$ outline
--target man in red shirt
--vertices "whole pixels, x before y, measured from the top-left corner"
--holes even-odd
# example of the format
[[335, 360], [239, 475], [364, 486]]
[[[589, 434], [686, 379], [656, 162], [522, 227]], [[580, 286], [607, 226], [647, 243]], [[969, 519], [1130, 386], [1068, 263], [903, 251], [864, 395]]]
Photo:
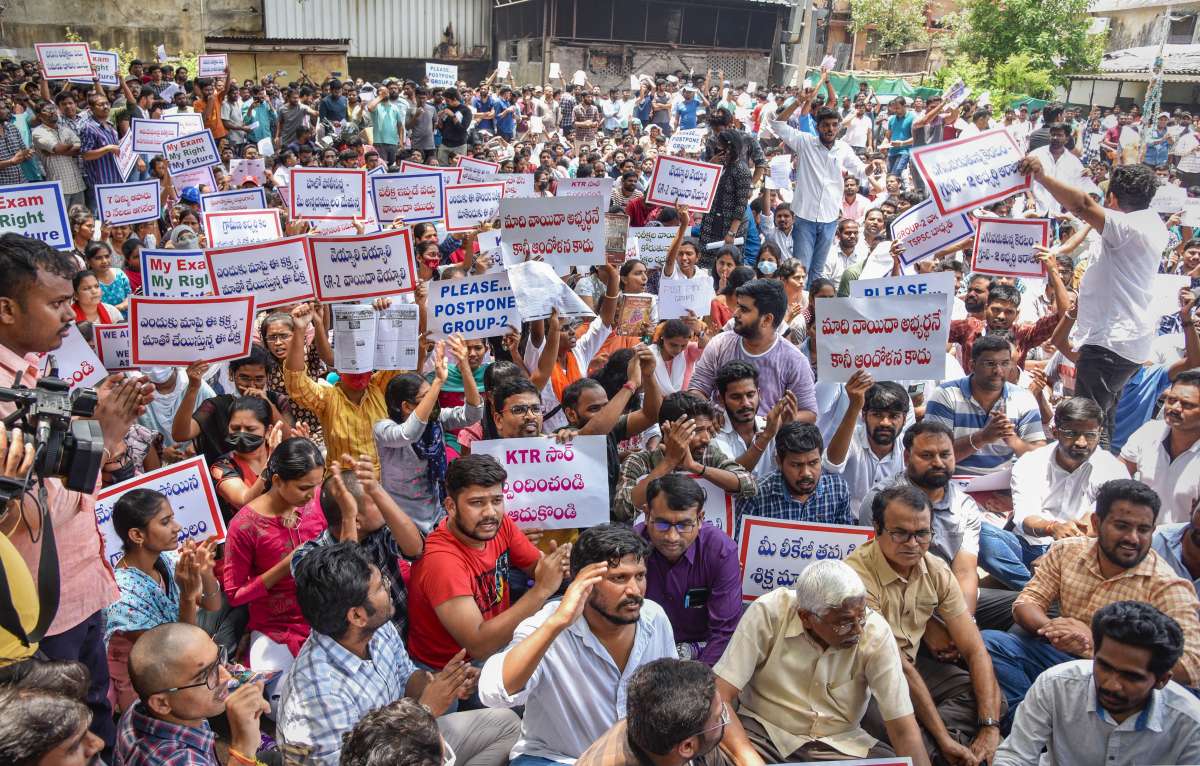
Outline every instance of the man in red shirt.
[[[503, 486], [508, 474], [490, 455], [463, 455], [449, 464], [445, 478], [447, 493], [444, 503], [448, 515], [426, 539], [423, 556], [413, 567], [409, 598], [410, 653], [415, 660], [438, 671], [463, 647], [472, 659], [481, 661], [508, 645], [519, 622], [535, 614], [560, 586], [569, 566], [570, 544], [566, 544], [543, 556], [505, 513]], [[534, 576], [534, 586], [510, 606], [507, 575], [511, 566]]]

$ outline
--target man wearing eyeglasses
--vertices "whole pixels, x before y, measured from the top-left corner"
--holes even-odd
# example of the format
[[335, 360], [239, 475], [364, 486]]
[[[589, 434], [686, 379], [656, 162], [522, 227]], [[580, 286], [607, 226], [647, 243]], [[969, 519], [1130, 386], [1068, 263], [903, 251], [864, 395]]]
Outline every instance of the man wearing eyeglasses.
[[[872, 520], [877, 536], [845, 559], [866, 585], [868, 606], [882, 614], [891, 627], [901, 653], [901, 659], [913, 706], [931, 757], [939, 755], [949, 763], [991, 762], [1000, 740], [1001, 699], [991, 662], [979, 631], [968, 612], [962, 592], [948, 564], [928, 551], [934, 535], [931, 504], [925, 494], [913, 486], [901, 485], [880, 491], [872, 500]], [[918, 652], [929, 621], [937, 620], [949, 634], [967, 667], [939, 661], [930, 652]], [[870, 705], [863, 726], [877, 739], [885, 736], [875, 705]]]

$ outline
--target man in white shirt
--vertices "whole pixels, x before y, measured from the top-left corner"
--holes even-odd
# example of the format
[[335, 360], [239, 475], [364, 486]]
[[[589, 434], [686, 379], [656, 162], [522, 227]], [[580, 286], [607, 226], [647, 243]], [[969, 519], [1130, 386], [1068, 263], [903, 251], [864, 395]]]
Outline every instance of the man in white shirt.
[[1082, 189], [1067, 185], [1047, 172], [1040, 159], [1031, 154], [1022, 161], [1018, 171], [1032, 175], [1068, 213], [1088, 224], [1101, 235], [1101, 250], [1087, 270], [1078, 290], [1078, 317], [1071, 340], [1078, 350], [1076, 394], [1096, 400], [1105, 414], [1101, 447], [1108, 449], [1117, 403], [1124, 385], [1149, 356], [1158, 318], [1145, 309], [1152, 304], [1154, 276], [1158, 271], [1162, 253], [1168, 241], [1168, 231], [1157, 213], [1148, 209], [1158, 183], [1153, 170], [1145, 165], [1124, 165], [1113, 169], [1103, 207]]
[[[1046, 174], [1054, 178], [1066, 186], [1080, 188], [1084, 185], [1085, 171], [1081, 161], [1072, 153], [1067, 151], [1068, 129], [1063, 123], [1054, 123], [1049, 126], [1049, 144], [1031, 152], [1029, 156], [1038, 158]], [[1053, 216], [1062, 216], [1064, 207], [1039, 183], [1035, 183], [1032, 188], [1033, 197], [1037, 204], [1038, 212]]]
[[776, 206], [772, 215], [774, 226], [764, 231], [764, 242], [771, 244], [779, 249], [781, 261], [793, 258], [793, 231], [795, 224], [795, 217], [790, 205], [786, 203], [781, 203]]
[[775, 438], [781, 425], [792, 420], [795, 413], [795, 395], [787, 390], [766, 417], [756, 415], [759, 407], [758, 369], [746, 361], [733, 360], [721, 367], [716, 376], [716, 385], [719, 399], [725, 411], [724, 425], [713, 440], [727, 456], [751, 472], [755, 479], [760, 482], [772, 474], [777, 468], [775, 457]]
[[827, 256], [822, 277], [831, 280], [836, 286], [840, 283], [842, 276], [851, 265], [866, 257], [869, 253], [860, 239], [860, 222], [850, 219], [843, 219], [838, 222], [835, 239]]
[[907, 390], [898, 383], [887, 381], [875, 383], [866, 370], [857, 370], [845, 386], [849, 404], [838, 428], [830, 440], [823, 459], [824, 470], [842, 475], [849, 488], [851, 508], [860, 508], [871, 488], [890, 477], [903, 472], [905, 467], [903, 450], [899, 446], [911, 403]]
[[479, 679], [479, 697], [487, 707], [525, 707], [521, 735], [511, 753], [512, 763], [537, 763], [541, 758], [570, 764], [626, 714], [626, 686], [630, 676], [641, 666], [655, 659], [677, 656], [672, 627], [663, 607], [645, 599], [647, 542], [630, 527], [620, 524], [604, 524], [583, 530], [571, 552], [571, 568], [574, 579], [561, 600], [551, 602], [518, 626], [512, 644], [486, 661]]
[[845, 118], [842, 125], [845, 129], [844, 141], [851, 146], [860, 157], [864, 157], [866, 152], [870, 149], [872, 133], [871, 129], [873, 124], [871, 118], [865, 115], [865, 100], [859, 99], [855, 104], [853, 112]]
[[1160, 524], [1185, 522], [1189, 520], [1193, 503], [1200, 495], [1200, 371], [1188, 370], [1179, 374], [1164, 394], [1163, 420], [1150, 420], [1134, 432], [1121, 451], [1121, 458], [1132, 475], [1152, 488], [1161, 497], [1162, 513], [1158, 520]]

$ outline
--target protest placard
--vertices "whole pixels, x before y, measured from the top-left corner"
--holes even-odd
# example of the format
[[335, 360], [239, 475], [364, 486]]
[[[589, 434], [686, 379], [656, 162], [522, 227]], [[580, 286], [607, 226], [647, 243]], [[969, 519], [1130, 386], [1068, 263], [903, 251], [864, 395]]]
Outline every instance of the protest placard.
[[561, 65], [557, 62], [551, 62], [549, 66], [548, 79], [562, 79], [561, 74]]
[[226, 247], [270, 241], [280, 238], [282, 234], [278, 211], [272, 209], [212, 212], [203, 212], [202, 216], [209, 247]]
[[141, 260], [142, 288], [145, 296], [174, 298], [207, 296], [213, 294], [213, 287], [208, 271], [206, 253], [202, 250], [149, 249], [141, 249]]
[[139, 160], [139, 156], [133, 149], [133, 136], [132, 132], [127, 132], [123, 138], [118, 142], [118, 151], [114, 159], [116, 164], [119, 176], [122, 180], [127, 179]]
[[[354, 221], [348, 220], [336, 220], [334, 221], [309, 221], [310, 233], [336, 237], [353, 236], [360, 234]], [[373, 223], [363, 226], [362, 234], [370, 234], [377, 233], [382, 229]]]
[[911, 152], [912, 162], [928, 187], [939, 211], [944, 215], [965, 211], [1030, 188], [1031, 178], [1018, 172], [1017, 167], [1024, 155], [1010, 133], [1001, 127], [970, 136], [914, 148]]
[[611, 198], [614, 183], [614, 179], [590, 177], [591, 178], [566, 178], [557, 180], [555, 195], [561, 197], [584, 197], [597, 196], [606, 201]]
[[571, 288], [564, 283], [550, 264], [536, 261], [528, 261], [509, 265], [507, 271], [523, 322], [547, 318], [555, 308], [561, 317], [589, 317], [595, 314]]
[[373, 368], [377, 370], [416, 370], [418, 362], [420, 327], [420, 308], [415, 304], [395, 304], [377, 313], [375, 355]]
[[1148, 308], [1153, 315], [1158, 318], [1179, 312], [1179, 294], [1182, 289], [1190, 289], [1192, 277], [1186, 275], [1168, 274], [1153, 274], [1154, 279], [1151, 288], [1151, 300]]
[[902, 295], [941, 294], [946, 296], [947, 317], [952, 313], [956, 282], [955, 275], [951, 272], [932, 272], [925, 274], [892, 276], [880, 278], [854, 280], [849, 284], [850, 297], [877, 298]]
[[497, 80], [502, 80], [506, 79], [510, 76], [511, 68], [511, 62], [501, 60], [497, 62], [496, 77]]
[[908, 266], [932, 256], [941, 250], [971, 237], [975, 231], [970, 217], [966, 212], [943, 216], [932, 199], [927, 199], [896, 215], [891, 224], [892, 240], [901, 242], [904, 248], [900, 256], [903, 265]]
[[766, 185], [768, 189], [787, 190], [791, 188], [791, 176], [793, 169], [793, 156], [788, 154], [772, 157], [769, 162], [769, 172]]
[[624, 213], [607, 212], [605, 216], [605, 252], [606, 260], [609, 264], [620, 265], [627, 257], [627, 243], [630, 217]]
[[503, 199], [500, 204], [501, 238], [505, 262], [511, 265], [532, 258], [540, 258], [555, 266], [584, 265], [600, 265], [605, 263], [604, 214], [608, 207], [605, 200], [599, 197], [550, 197], [546, 198], [531, 198]]
[[653, 329], [651, 324], [655, 296], [647, 293], [627, 293], [621, 295], [619, 310], [613, 331], [616, 335], [626, 337], [638, 337], [644, 334], [644, 330], [648, 328]]
[[255, 295], [257, 309], [261, 310], [311, 299], [315, 293], [305, 246], [306, 237], [301, 235], [260, 243], [208, 250], [206, 262], [208, 276], [217, 296]]
[[260, 186], [266, 183], [267, 173], [264, 160], [260, 158], [252, 159], [235, 159], [230, 162], [230, 186], [236, 188], [241, 187], [247, 180], [253, 180]]
[[110, 225], [127, 225], [147, 221], [156, 221], [160, 214], [160, 181], [155, 179], [133, 183], [104, 185], [96, 185], [95, 190], [100, 220]]
[[11, 232], [39, 240], [59, 250], [70, 250], [74, 248], [60, 181], [0, 186], [0, 233]]
[[380, 224], [388, 224], [400, 218], [407, 224], [444, 219], [443, 197], [444, 178], [441, 173], [424, 173], [381, 174], [369, 176], [372, 201], [376, 219]]
[[297, 166], [292, 168], [288, 194], [291, 217], [315, 220], [349, 220], [366, 217], [366, 172], [358, 169], [306, 168]]
[[707, 213], [713, 204], [722, 168], [718, 165], [680, 158], [660, 155], [656, 160], [646, 194], [646, 202], [672, 208], [678, 203], [686, 205], [692, 212]]
[[487, 184], [462, 184], [445, 186], [443, 192], [443, 203], [447, 231], [453, 232], [469, 230], [486, 221], [493, 220], [497, 217], [503, 194], [504, 183], [489, 183]]
[[413, 370], [417, 365], [420, 324], [419, 307], [414, 304], [398, 304], [377, 312], [368, 304], [338, 304], [333, 306], [333, 335], [334, 367], [341, 372], [372, 372], [378, 370]]
[[742, 586], [744, 602], [750, 602], [778, 587], [788, 587], [794, 585], [802, 571], [814, 561], [831, 559], [843, 560], [859, 547], [874, 538], [873, 528], [834, 524], [820, 524], [746, 515], [741, 517], [737, 538], [743, 575]]
[[198, 68], [197, 77], [202, 78], [216, 78], [224, 76], [228, 67], [228, 58], [227, 54], [222, 53], [220, 54], [200, 54], [198, 57]]
[[426, 76], [426, 86], [431, 88], [446, 87], [452, 87], [456, 86], [458, 78], [457, 65], [443, 64], [428, 62], [425, 64]]
[[707, 279], [668, 278], [663, 277], [659, 284], [659, 320], [687, 317], [689, 310], [699, 317], [707, 317], [711, 309], [711, 302], [716, 295], [711, 280]]
[[941, 380], [945, 373], [945, 360], [950, 318], [945, 296], [933, 293], [872, 298], [817, 298], [815, 312], [818, 337], [816, 343], [818, 379], [827, 382], [846, 382], [857, 369], [867, 369], [876, 381]]
[[499, 173], [500, 163], [477, 159], [463, 155], [456, 155], [456, 166], [462, 170], [462, 183], [484, 183], [490, 181], [489, 177]]
[[93, 74], [88, 43], [78, 42], [64, 42], [62, 43], [36, 43], [34, 47], [45, 77], [50, 80], [76, 78], [85, 79], [90, 82]]
[[668, 153], [675, 155], [690, 153], [698, 154], [703, 148], [705, 138], [708, 132], [707, 128], [677, 130], [668, 140], [667, 149]]
[[732, 538], [734, 534], [734, 497], [711, 482], [703, 478], [698, 474], [688, 474], [705, 492], [705, 501], [702, 507], [702, 516], [704, 525], [716, 527]]
[[432, 339], [443, 339], [453, 334], [460, 334], [465, 340], [506, 335], [513, 326], [520, 331], [522, 321], [508, 275], [502, 272], [451, 280], [440, 280], [430, 283], [428, 328]]
[[341, 373], [366, 373], [373, 372], [376, 312], [371, 305], [345, 303], [332, 305], [332, 344], [334, 355], [334, 367]]
[[99, 384], [108, 374], [101, 360], [88, 344], [76, 325], [71, 324], [68, 333], [58, 348], [48, 354], [53, 360], [58, 377], [68, 383], [70, 389], [93, 387]]
[[169, 365], [186, 366], [194, 362], [214, 362], [245, 357], [249, 352], [253, 332], [254, 296], [174, 298], [155, 298], [134, 295], [130, 299], [130, 316], [132, 359], [135, 366]]
[[131, 343], [131, 332], [129, 324], [125, 323], [118, 324], [101, 324], [93, 325], [93, 334], [97, 355], [108, 372], [130, 371], [136, 369], [132, 362]]
[[123, 544], [112, 523], [113, 511], [116, 502], [129, 491], [141, 488], [152, 489], [166, 496], [174, 514], [174, 518], [181, 528], [178, 538], [180, 543], [188, 541], [202, 542], [210, 538], [225, 540], [226, 528], [211, 480], [208, 463], [202, 454], [132, 478], [105, 488], [96, 495], [95, 510], [97, 525], [103, 537], [105, 553], [109, 564], [113, 566], [123, 557]]
[[1164, 183], [1158, 187], [1151, 201], [1150, 209], [1159, 214], [1172, 215], [1183, 211], [1188, 202], [1187, 188], [1168, 183]]
[[163, 153], [168, 163], [168, 170], [172, 176], [188, 171], [220, 164], [220, 156], [211, 132], [208, 129], [183, 136], [163, 143]]
[[666, 258], [671, 244], [676, 234], [676, 229], [672, 227], [658, 226], [648, 226], [644, 227], [630, 227], [628, 231], [626, 251], [628, 257], [633, 257], [645, 264], [648, 269], [660, 269], [664, 267]]
[[155, 155], [163, 153], [163, 143], [179, 138], [180, 124], [176, 121], [143, 119], [134, 117], [131, 121], [131, 128], [133, 135], [133, 151], [140, 153]]
[[571, 443], [557, 444], [552, 438], [542, 437], [474, 441], [471, 447], [472, 454], [491, 455], [509, 473], [504, 486], [506, 514], [520, 527], [538, 526], [544, 529], [586, 528], [609, 521], [609, 502], [606, 436], [577, 436]]
[[[117, 53], [113, 52], [94, 50], [89, 50], [89, 55], [94, 72], [103, 87], [116, 89], [120, 87], [119, 58]], [[94, 81], [90, 75], [86, 77], [74, 77], [68, 78], [70, 82], [87, 85], [92, 85]]]
[[247, 188], [221, 192], [212, 192], [201, 194], [201, 209], [206, 212], [223, 212], [249, 210], [261, 210], [267, 208], [265, 192], [263, 188]]
[[349, 301], [415, 291], [416, 270], [414, 265], [410, 231], [406, 228], [367, 235], [346, 237], [310, 236], [307, 240], [307, 254], [317, 299], [321, 302]]
[[164, 114], [162, 120], [175, 123], [179, 126], [179, 135], [186, 135], [199, 132], [204, 130], [204, 126], [203, 115], [196, 112], [189, 112], [177, 113], [168, 115]]
[[432, 173], [440, 173], [443, 178], [443, 186], [462, 183], [462, 169], [457, 167], [433, 166], [402, 160], [399, 166], [401, 175]]
[[1042, 278], [1046, 276], [1043, 264], [1037, 257], [1035, 246], [1045, 247], [1049, 244], [1050, 228], [1048, 219], [979, 218], [977, 224], [973, 253], [972, 272], [1008, 276]]
[[493, 174], [480, 174], [475, 182], [482, 183], [502, 183], [504, 187], [503, 197], [508, 198], [531, 197], [535, 196], [533, 175], [526, 173], [497, 173]]

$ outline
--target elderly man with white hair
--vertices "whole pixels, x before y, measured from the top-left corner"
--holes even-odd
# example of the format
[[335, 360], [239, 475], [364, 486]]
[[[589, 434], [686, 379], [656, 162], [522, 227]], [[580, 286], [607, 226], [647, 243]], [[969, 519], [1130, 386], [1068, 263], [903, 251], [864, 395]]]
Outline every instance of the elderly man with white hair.
[[[866, 587], [854, 570], [840, 560], [815, 561], [802, 572], [794, 589], [779, 588], [761, 597], [749, 607], [715, 670], [718, 691], [729, 706], [740, 700], [738, 712], [724, 731], [723, 745], [741, 766], [771, 763], [804, 762], [909, 756], [915, 766], [929, 766], [930, 762], [915, 718], [899, 652], [890, 627], [882, 616], [866, 607]], [[892, 748], [868, 735], [860, 725], [872, 694], [876, 699]]]

